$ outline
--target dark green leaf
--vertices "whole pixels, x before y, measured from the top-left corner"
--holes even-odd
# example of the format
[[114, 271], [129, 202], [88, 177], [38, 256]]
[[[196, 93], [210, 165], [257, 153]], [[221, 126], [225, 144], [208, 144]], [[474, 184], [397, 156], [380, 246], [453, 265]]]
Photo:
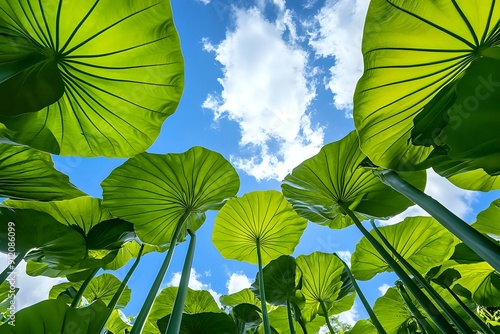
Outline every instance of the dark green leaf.
[[[235, 324], [229, 315], [222, 313], [203, 312], [205, 313], [189, 314], [183, 314], [179, 334], [237, 334], [237, 330]], [[158, 320], [157, 324], [161, 333], [165, 333], [170, 317], [170, 315]]]

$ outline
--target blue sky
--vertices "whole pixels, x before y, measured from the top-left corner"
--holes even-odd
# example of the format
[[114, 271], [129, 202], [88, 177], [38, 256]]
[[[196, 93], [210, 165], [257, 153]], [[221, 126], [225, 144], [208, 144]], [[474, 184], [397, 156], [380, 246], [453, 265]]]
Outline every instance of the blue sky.
[[[362, 60], [360, 49], [362, 26], [369, 0], [311, 0], [307, 1], [259, 0], [171, 0], [176, 26], [180, 36], [185, 62], [185, 90], [177, 112], [165, 121], [159, 138], [147, 152], [160, 153], [180, 153], [194, 146], [202, 146], [221, 153], [236, 167], [241, 178], [240, 195], [254, 190], [279, 189], [279, 181], [294, 167], [307, 158], [317, 153], [323, 145], [343, 137], [354, 128], [351, 112], [354, 87], [362, 72]], [[211, 212], [199, 232], [191, 287], [211, 289], [214, 294], [223, 294], [240, 289], [253, 280], [257, 270], [257, 266], [223, 259], [210, 242], [215, 213]], [[74, 184], [92, 196], [101, 197], [100, 182], [126, 159], [54, 157], [56, 168], [68, 174]], [[458, 189], [431, 172], [426, 191], [468, 222], [472, 221], [477, 213], [499, 196], [499, 192], [480, 194]], [[348, 259], [361, 235], [354, 226], [338, 232], [310, 224], [293, 255], [309, 254], [315, 251], [340, 252]], [[144, 257], [130, 284], [133, 291], [131, 304], [124, 310], [127, 315], [137, 314], [163, 258], [164, 254], [151, 254]], [[56, 281], [43, 278], [34, 279], [21, 275], [18, 283], [27, 287], [19, 297], [21, 308], [46, 297], [50, 288]], [[395, 275], [383, 274], [360, 284], [371, 303], [382, 294], [379, 288], [393, 284]], [[165, 279], [165, 284], [174, 283], [182, 266], [187, 244], [176, 247], [173, 261]], [[354, 308], [342, 318], [348, 322], [367, 316], [357, 300]], [[396, 223], [405, 216], [424, 214], [419, 208], [411, 208], [388, 223]], [[128, 266], [115, 274], [122, 278]]]

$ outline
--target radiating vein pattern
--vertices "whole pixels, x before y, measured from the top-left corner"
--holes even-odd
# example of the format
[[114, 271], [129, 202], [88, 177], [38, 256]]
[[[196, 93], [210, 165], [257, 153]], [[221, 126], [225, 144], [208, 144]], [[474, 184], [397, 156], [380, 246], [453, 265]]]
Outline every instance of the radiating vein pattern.
[[10, 139], [52, 153], [64, 155], [130, 157], [147, 149], [156, 138], [164, 120], [175, 111], [183, 90], [183, 62], [178, 35], [174, 25], [169, 0], [130, 1], [126, 0], [20, 0], [0, 0], [0, 28], [29, 41], [32, 49], [42, 53], [49, 63], [55, 61], [64, 87], [64, 93], [58, 101], [35, 112], [22, 113], [15, 118], [0, 116], [0, 120], [9, 130]]

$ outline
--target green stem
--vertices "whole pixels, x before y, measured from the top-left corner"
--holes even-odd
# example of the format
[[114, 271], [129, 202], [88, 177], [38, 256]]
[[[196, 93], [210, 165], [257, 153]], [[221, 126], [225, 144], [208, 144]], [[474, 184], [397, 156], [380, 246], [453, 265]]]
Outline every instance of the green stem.
[[422, 329], [428, 333], [433, 334], [437, 334], [434, 330], [429, 324], [426, 319], [412, 302], [411, 299], [407, 293], [402, 282], [398, 281], [397, 280], [396, 285], [400, 294], [408, 308], [412, 314], [417, 320]]
[[306, 325], [303, 320], [302, 321], [298, 321], [300, 326], [301, 326], [303, 333], [304, 334], [308, 334], [307, 328]]
[[287, 298], [286, 303], [287, 311], [288, 315], [288, 319], [290, 331], [291, 334], [295, 334], [295, 328], [292, 313], [290, 302]]
[[350, 269], [346, 263], [336, 254], [335, 255], [343, 264], [349, 276], [360, 299], [366, 310], [369, 315], [373, 325], [375, 326], [379, 334], [386, 334], [386, 332], [373, 311], [373, 310], [365, 297], [363, 293], [352, 274], [351, 270]]
[[456, 326], [460, 333], [465, 334], [474, 334], [474, 332], [467, 324], [455, 311], [429, 283], [404, 257], [400, 255], [398, 251], [391, 245], [376, 226], [373, 220], [370, 220], [371, 224], [374, 230], [379, 237], [383, 243], [389, 250], [397, 259], [414, 277], [425, 289], [434, 300], [441, 308], [444, 312], [450, 319], [455, 326]]
[[330, 320], [328, 315], [328, 311], [323, 301], [320, 301], [320, 305], [322, 309], [326, 322], [328, 328], [330, 333], [333, 334], [335, 334], [335, 332], [331, 325]]
[[392, 257], [386, 250], [364, 227], [359, 220], [349, 208], [343, 202], [338, 202], [338, 204], [353, 221], [358, 228], [395, 273], [399, 277], [428, 314], [443, 333], [453, 333], [457, 332], [453, 328], [432, 303], [429, 299], [420, 289], [406, 273], [403, 269]]
[[191, 237], [187, 253], [177, 294], [172, 312], [169, 321], [166, 331], [166, 334], [178, 334], [180, 330], [185, 300], [187, 294], [189, 281], [194, 255], [196, 241], [196, 237], [195, 233], [188, 229], [187, 231]]
[[98, 271], [99, 271], [100, 267], [96, 267], [98, 268], [93, 269], [83, 283], [77, 293], [71, 304], [71, 308], [77, 308], [80, 301], [87, 287], [93, 278], [94, 278]]
[[261, 307], [263, 319], [263, 323], [264, 329], [265, 334], [270, 334], [272, 333], [269, 322], [266, 303], [265, 294], [264, 280], [263, 275], [263, 270], [261, 253], [260, 244], [260, 239], [257, 239], [256, 242], [257, 253], [258, 259], [259, 281], [259, 287], [261, 303]]
[[186, 211], [181, 217], [178, 222], [175, 230], [172, 236], [167, 254], [161, 266], [153, 284], [139, 313], [137, 317], [131, 330], [130, 334], [141, 334], [150, 311], [165, 275], [169, 266], [173, 253], [175, 247], [182, 228], [190, 213], [189, 211]]
[[481, 330], [483, 333], [490, 334], [495, 334], [488, 326], [485, 322], [480, 319], [461, 299], [457, 296], [453, 290], [448, 287], [446, 287], [446, 288], [450, 294], [451, 294], [461, 307], [474, 322]]
[[8, 263], [7, 267], [6, 268], [0, 275], [0, 284], [2, 284], [16, 268], [23, 259], [26, 256], [27, 252], [20, 252], [14, 259], [12, 263]]
[[405, 181], [395, 172], [391, 170], [385, 170], [376, 173], [383, 183], [391, 187], [406, 197], [426, 211], [438, 221], [453, 234], [462, 241], [482, 258], [498, 271], [500, 272], [500, 247], [455, 215], [434, 199]]

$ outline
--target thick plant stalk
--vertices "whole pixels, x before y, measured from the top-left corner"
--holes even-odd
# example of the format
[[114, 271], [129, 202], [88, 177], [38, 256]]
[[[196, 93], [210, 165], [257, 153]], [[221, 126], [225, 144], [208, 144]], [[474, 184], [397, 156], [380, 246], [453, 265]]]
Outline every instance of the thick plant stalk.
[[262, 259], [260, 245], [260, 239], [256, 239], [256, 244], [258, 260], [259, 280], [259, 287], [261, 303], [261, 307], [263, 320], [264, 332], [266, 334], [272, 334], [268, 317], [266, 302], [265, 295], [265, 291], [263, 273]]
[[447, 291], [451, 294], [461, 307], [474, 322], [480, 329], [483, 333], [490, 334], [495, 334], [488, 326], [484, 321], [483, 321], [471, 310], [465, 304], [456, 294], [451, 288], [447, 287], [446, 286]]
[[2, 284], [7, 278], [16, 268], [23, 259], [26, 256], [27, 252], [20, 252], [15, 258], [12, 263], [8, 264], [6, 268], [0, 275], [0, 284]]
[[383, 243], [389, 250], [406, 269], [412, 274], [419, 284], [421, 284], [424, 288], [449, 318], [452, 322], [462, 334], [474, 334], [474, 332], [467, 324], [455, 311], [429, 283], [405, 258], [401, 256], [393, 246], [387, 240], [376, 226], [373, 220], [370, 220], [371, 224], [374, 230], [379, 237]]
[[186, 298], [187, 292], [194, 254], [196, 241], [196, 237], [195, 233], [188, 229], [187, 231], [190, 236], [190, 241], [185, 261], [182, 272], [182, 274], [175, 301], [165, 334], [178, 334], [180, 330], [185, 300]]
[[343, 264], [350, 278], [353, 283], [355, 289], [366, 310], [369, 315], [373, 325], [374, 325], [377, 330], [379, 334], [386, 334], [386, 332], [373, 311], [373, 310], [365, 297], [363, 293], [352, 274], [349, 267], [348, 266], [337, 254], [335, 254]]
[[429, 324], [425, 318], [417, 308], [412, 302], [406, 291], [402, 282], [398, 281], [396, 284], [398, 290], [405, 303], [412, 314], [417, 320], [421, 328], [426, 332], [430, 334], [437, 334], [434, 330]]
[[324, 314], [324, 315], [328, 329], [331, 334], [335, 334], [336, 333], [332, 327], [329, 319], [328, 312], [328, 311], [323, 301], [321, 301], [320, 304], [321, 307]]
[[169, 266], [173, 253], [174, 249], [183, 226], [188, 217], [191, 212], [187, 211], [181, 217], [178, 222], [170, 243], [170, 245], [165, 258], [152, 286], [140, 311], [137, 317], [131, 330], [130, 334], [141, 334], [150, 311], [165, 275]]
[[402, 179], [394, 170], [383, 170], [375, 173], [383, 183], [391, 187], [406, 197], [426, 211], [438, 221], [453, 234], [462, 241], [482, 258], [492, 266], [495, 270], [500, 272], [500, 247], [451, 212], [438, 202]]
[[406, 273], [403, 269], [392, 257], [380, 243], [367, 231], [353, 212], [342, 202], [338, 202], [338, 204], [344, 211], [354, 222], [357, 227], [391, 268], [402, 281], [421, 305], [441, 331], [444, 333], [453, 333], [457, 332], [453, 328], [424, 293], [420, 289]]
[[291, 334], [295, 334], [295, 327], [294, 325], [292, 313], [290, 301], [287, 299], [286, 303], [288, 318], [289, 325], [290, 331]]
[[94, 269], [93, 269], [89, 275], [85, 280], [81, 286], [71, 304], [72, 309], [73, 308], [77, 308], [80, 301], [86, 289], [90, 282], [95, 276], [99, 270], [100, 268], [98, 267]]

